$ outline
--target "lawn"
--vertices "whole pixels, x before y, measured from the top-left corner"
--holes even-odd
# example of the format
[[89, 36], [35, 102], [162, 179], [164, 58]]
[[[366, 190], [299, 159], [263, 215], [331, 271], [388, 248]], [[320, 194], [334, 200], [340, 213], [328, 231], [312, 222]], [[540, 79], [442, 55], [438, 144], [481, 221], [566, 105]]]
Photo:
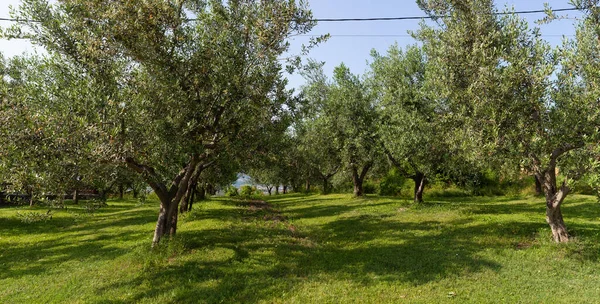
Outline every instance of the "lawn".
[[568, 244], [553, 244], [544, 217], [544, 205], [541, 198], [459, 198], [437, 199], [418, 205], [396, 198], [373, 197], [354, 199], [347, 195], [308, 196], [286, 195], [265, 198], [269, 203], [235, 201], [223, 198], [196, 203], [192, 212], [181, 217], [177, 238], [157, 250], [149, 249], [158, 207], [156, 201], [140, 204], [133, 200], [109, 201], [108, 206], [92, 212], [83, 205], [51, 210], [52, 219], [24, 224], [17, 215], [29, 212], [46, 213], [48, 208], [8, 207], [0, 208], [0, 303], [348, 303], [597, 303], [600, 298], [600, 206], [594, 197], [573, 195], [567, 198], [563, 212], [574, 241]]

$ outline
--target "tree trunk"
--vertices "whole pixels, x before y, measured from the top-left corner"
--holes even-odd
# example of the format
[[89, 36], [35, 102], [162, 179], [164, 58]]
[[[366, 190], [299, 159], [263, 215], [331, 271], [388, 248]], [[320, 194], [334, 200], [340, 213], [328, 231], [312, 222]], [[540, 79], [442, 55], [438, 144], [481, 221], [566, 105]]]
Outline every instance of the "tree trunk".
[[279, 185], [276, 185], [275, 188], [275, 195], [279, 195]]
[[538, 175], [534, 175], [535, 185], [535, 195], [538, 196], [542, 196], [543, 194], [542, 184], [537, 176]]
[[124, 188], [123, 184], [120, 184], [119, 187], [119, 199], [122, 200], [124, 196]]
[[329, 179], [327, 177], [323, 177], [322, 179], [323, 185], [322, 184], [323, 188], [323, 194], [329, 194]]
[[167, 214], [167, 210], [169, 206], [170, 200], [165, 201], [161, 200], [160, 205], [159, 214], [153, 237], [152, 247], [154, 247], [159, 243], [161, 238], [165, 235]]
[[77, 189], [75, 191], [74, 189], [73, 196], [73, 203], [77, 205], [79, 202], [79, 193]]
[[354, 192], [353, 192], [355, 197], [359, 197], [363, 196], [363, 181], [360, 177], [358, 173], [357, 169], [353, 169], [352, 172], [352, 177], [354, 188]]
[[287, 185], [283, 185], [282, 190], [283, 190], [283, 194], [287, 194], [287, 190], [288, 186]]
[[33, 191], [32, 191], [30, 192], [29, 193], [29, 206], [32, 207], [34, 206], [34, 200]]
[[273, 186], [269, 186], [265, 187], [267, 188], [268, 195], [271, 196], [272, 194]]
[[563, 219], [562, 213], [560, 208], [562, 203], [570, 191], [564, 180], [560, 188], [557, 188], [556, 181], [556, 174], [555, 167], [551, 166], [543, 171], [536, 174], [542, 184], [546, 200], [546, 220], [551, 229], [554, 241], [558, 243], [562, 243], [570, 241], [567, 229]]
[[372, 164], [370, 162], [366, 164], [365, 165], [359, 175], [358, 168], [354, 167], [352, 170], [352, 176], [354, 187], [354, 196], [357, 197], [361, 197], [364, 195], [363, 186], [363, 182], [366, 175]]
[[423, 201], [423, 193], [426, 180], [425, 178], [425, 174], [424, 174], [420, 172], [416, 172], [415, 177], [414, 175], [413, 179], [415, 183], [414, 192], [414, 202], [417, 203], [422, 203]]
[[205, 200], [206, 198], [206, 186], [203, 184], [198, 190], [198, 200]]
[[107, 198], [107, 193], [108, 191], [104, 189], [102, 189], [99, 194], [100, 195], [100, 199], [102, 202], [106, 202]]
[[189, 199], [189, 203], [190, 209], [189, 209], [191, 212], [191, 206], [192, 204], [195, 200], [195, 196], [197, 191], [196, 190], [197, 186], [195, 183], [194, 185], [191, 192], [191, 197]]
[[208, 184], [205, 189], [206, 189], [206, 193], [210, 194], [211, 195], [216, 195], [217, 191], [215, 186], [211, 184]]
[[310, 191], [311, 185], [310, 180], [307, 179], [306, 182], [305, 186], [305, 190], [308, 194]]
[[137, 199], [139, 194], [139, 189], [138, 191], [137, 187], [132, 187], [133, 198], [136, 199]]
[[546, 215], [546, 221], [550, 226], [552, 233], [554, 241], [558, 243], [567, 242], [569, 241], [569, 237], [566, 226], [564, 222], [561, 210], [559, 205], [555, 207], [552, 207], [552, 204], [547, 204]]
[[[198, 189], [195, 191], [198, 197], [198, 200], [205, 200], [206, 198], [206, 187], [203, 183], [202, 186]], [[191, 213], [193, 205], [193, 204], [195, 201], [196, 200], [191, 200], [189, 206], [189, 210]]]
[[155, 247], [160, 241], [164, 235], [168, 234], [173, 237], [176, 234], [177, 226], [179, 205], [184, 196], [189, 189], [189, 184], [192, 178], [193, 174], [203, 166], [199, 166], [200, 159], [197, 155], [193, 155], [188, 164], [171, 182], [171, 186], [168, 190], [165, 184], [157, 181], [158, 178], [153, 168], [137, 163], [132, 157], [125, 160], [128, 166], [139, 173], [143, 174], [145, 180], [153, 189], [160, 200], [160, 204], [159, 213], [153, 239], [152, 247]]

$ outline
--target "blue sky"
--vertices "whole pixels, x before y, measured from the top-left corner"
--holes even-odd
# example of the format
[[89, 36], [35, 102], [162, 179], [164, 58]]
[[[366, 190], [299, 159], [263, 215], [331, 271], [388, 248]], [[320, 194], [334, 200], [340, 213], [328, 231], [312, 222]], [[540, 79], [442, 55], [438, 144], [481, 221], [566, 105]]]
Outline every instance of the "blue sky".
[[[404, 20], [402, 21], [320, 23], [313, 30], [311, 34], [323, 34], [330, 33], [332, 36], [328, 41], [312, 51], [309, 56], [317, 60], [326, 62], [325, 71], [330, 76], [333, 68], [343, 62], [350, 68], [353, 73], [363, 73], [366, 69], [371, 50], [374, 49], [381, 53], [385, 52], [395, 41], [401, 46], [417, 43], [406, 32], [419, 29], [419, 20]], [[424, 15], [413, 0], [314, 0], [309, 2], [315, 18], [356, 18], [379, 17], [419, 16]], [[514, 7], [516, 11], [544, 9], [544, 3], [548, 3], [553, 8], [567, 8], [572, 7], [567, 0], [550, 0], [546, 1], [528, 0], [497, 0], [496, 5], [500, 8], [507, 7]], [[573, 19], [565, 19], [541, 26], [542, 33], [547, 41], [553, 45], [561, 44], [562, 35], [573, 35]], [[304, 81], [298, 74], [290, 77], [290, 87], [299, 87]], [[523, 15], [531, 24], [544, 16], [543, 14]], [[295, 47], [304, 43], [310, 37], [299, 37], [293, 42]], [[393, 35], [376, 37], [368, 36], [357, 37], [344, 35]], [[578, 12], [569, 12], [569, 17], [581, 16]]]
[[[333, 68], [343, 62], [355, 73], [363, 73], [366, 69], [371, 49], [384, 53], [396, 41], [401, 47], [416, 42], [408, 35], [406, 31], [419, 29], [419, 21], [415, 20], [402, 21], [367, 22], [320, 23], [313, 30], [311, 35], [317, 35], [329, 33], [333, 36], [325, 43], [319, 46], [310, 53], [309, 57], [326, 62], [325, 68], [326, 74], [331, 74]], [[378, 17], [418, 16], [424, 15], [413, 0], [308, 0], [315, 18], [355, 18]], [[551, 0], [545, 1], [531, 0], [496, 0], [497, 7], [514, 7], [516, 11], [542, 9], [546, 1], [553, 8], [564, 8], [571, 7], [568, 0]], [[573, 35], [573, 20], [565, 19], [542, 26], [542, 33], [545, 39], [554, 45], [560, 44], [563, 35]], [[33, 52], [32, 46], [25, 41], [10, 41], [0, 40], [0, 51], [10, 57], [25, 51]], [[19, 0], [2, 0], [0, 6], [0, 17], [8, 17], [8, 5], [18, 5]], [[290, 87], [298, 87], [303, 83], [303, 79], [297, 74], [290, 77]], [[293, 42], [294, 49], [298, 50], [299, 45], [307, 41], [310, 37], [296, 37]], [[525, 16], [528, 21], [532, 22], [543, 17], [543, 13]], [[571, 17], [579, 16], [578, 12], [569, 12]], [[355, 36], [357, 35], [381, 35], [379, 36]], [[0, 25], [6, 25], [9, 23], [3, 22]]]

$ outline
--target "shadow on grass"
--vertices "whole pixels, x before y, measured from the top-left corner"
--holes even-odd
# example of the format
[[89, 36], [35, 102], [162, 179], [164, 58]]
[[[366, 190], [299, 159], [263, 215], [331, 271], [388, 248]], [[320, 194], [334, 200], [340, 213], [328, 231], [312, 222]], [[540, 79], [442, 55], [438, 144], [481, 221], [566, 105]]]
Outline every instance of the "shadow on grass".
[[[212, 229], [193, 231], [181, 231], [177, 236], [185, 242], [186, 251], [180, 261], [143, 272], [136, 278], [127, 282], [119, 282], [98, 290], [99, 294], [113, 288], [123, 288], [133, 291], [133, 295], [121, 303], [145, 301], [169, 294], [171, 300], [178, 303], [207, 302], [237, 302], [252, 303], [276, 298], [296, 287], [299, 282], [320, 280], [324, 277], [361, 285], [368, 285], [383, 281], [420, 285], [446, 278], [488, 270], [499, 271], [502, 265], [482, 257], [481, 252], [490, 249], [515, 249], [515, 239], [530, 239], [532, 235], [546, 226], [542, 223], [473, 223], [465, 218], [447, 222], [433, 220], [422, 222], [404, 222], [370, 214], [342, 218], [320, 225], [312, 226], [309, 232], [292, 231], [288, 222], [271, 223], [263, 221], [259, 216], [252, 222], [244, 222], [240, 217], [248, 215], [240, 210], [227, 210], [242, 223], [233, 229]], [[333, 215], [358, 208], [354, 206], [317, 205], [289, 210], [304, 218]], [[201, 216], [192, 216], [188, 220], [199, 220], [207, 218], [217, 218], [223, 215], [221, 209], [198, 211]], [[215, 261], [206, 257], [214, 250], [226, 250], [231, 253], [223, 260]], [[369, 207], [396, 203], [392, 202], [377, 203], [372, 201]], [[151, 286], [151, 288], [137, 288], [140, 286]]]
[[[51, 270], [64, 262], [75, 260], [110, 260], [127, 253], [130, 249], [124, 249], [114, 245], [123, 242], [138, 241], [151, 236], [151, 231], [146, 231], [126, 228], [155, 221], [156, 217], [156, 212], [150, 209], [136, 209], [130, 210], [133, 206], [109, 206], [97, 214], [87, 215], [82, 210], [57, 211], [57, 213], [75, 212], [75, 217], [57, 216], [47, 221], [27, 224], [14, 217], [0, 217], [0, 230], [6, 236], [17, 236], [21, 238], [28, 238], [29, 242], [2, 242], [0, 249], [0, 279], [13, 278], [29, 275], [37, 275]], [[21, 209], [25, 212], [32, 209]]]
[[[251, 212], [241, 203], [219, 199], [216, 207], [198, 208], [184, 218], [187, 225], [197, 221], [219, 220], [224, 227], [199, 228], [193, 225], [192, 229], [179, 231], [177, 239], [184, 244], [185, 250], [175, 256], [165, 256], [158, 265], [146, 267], [130, 280], [122, 279], [97, 288], [95, 292], [100, 299], [104, 293], [114, 290], [127, 290], [124, 300], [98, 301], [102, 303], [124, 303], [154, 301], [163, 297], [174, 303], [223, 302], [252, 303], [277, 299], [305, 282], [319, 282], [324, 279], [344, 281], [359, 285], [371, 285], [379, 282], [404, 283], [418, 286], [443, 279], [485, 271], [499, 271], [503, 266], [497, 262], [484, 258], [482, 252], [488, 250], [520, 250], [521, 242], [531, 241], [532, 236], [548, 226], [543, 222], [481, 221], [473, 222], [467, 215], [444, 221], [432, 217], [425, 221], [386, 216], [372, 210], [391, 210], [406, 203], [401, 200], [370, 201], [366, 200], [346, 200], [342, 203], [334, 202], [341, 197], [292, 196], [268, 200], [287, 217], [309, 219], [347, 214], [332, 221], [297, 228], [286, 220], [265, 220], [266, 210]], [[137, 240], [151, 237], [151, 231], [130, 230], [103, 232], [104, 228], [137, 225], [156, 221], [155, 209], [125, 210], [120, 208], [118, 213], [106, 212], [101, 219], [82, 226], [67, 225], [65, 229], [73, 239], [47, 240], [0, 249], [0, 279], [38, 273], [51, 270], [48, 265], [75, 259], [111, 259], [123, 254], [125, 250], [107, 246], [112, 242]], [[543, 205], [507, 200], [503, 202], [475, 202], [443, 201], [424, 204], [421, 208], [464, 209], [474, 214], [539, 213], [543, 218]], [[565, 209], [565, 217], [586, 218], [584, 214], [598, 211], [584, 198]], [[600, 232], [599, 225], [579, 222], [571, 226], [582, 236], [597, 236]], [[579, 253], [576, 247], [571, 254], [577, 255], [584, 259], [597, 259], [597, 246]], [[0, 221], [0, 229], [17, 223]]]

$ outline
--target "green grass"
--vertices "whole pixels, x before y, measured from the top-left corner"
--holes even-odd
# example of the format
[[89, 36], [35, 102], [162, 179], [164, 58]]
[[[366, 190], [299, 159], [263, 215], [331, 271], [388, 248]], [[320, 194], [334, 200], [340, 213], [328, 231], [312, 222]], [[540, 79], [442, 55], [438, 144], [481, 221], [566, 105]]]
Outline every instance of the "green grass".
[[[110, 201], [109, 205], [90, 214], [82, 207], [70, 206], [66, 209], [54, 209], [52, 219], [28, 224], [21, 222], [16, 213], [32, 212], [28, 207], [0, 208], [0, 303], [351, 303], [596, 303], [600, 297], [600, 206], [592, 196], [569, 196], [563, 210], [568, 227], [575, 238], [570, 244], [555, 244], [551, 242], [549, 229], [544, 221], [544, 206], [540, 198], [445, 198], [418, 205], [400, 199], [371, 196], [365, 199], [353, 199], [346, 195], [311, 196], [287, 195], [267, 198], [273, 208], [263, 208], [222, 198], [195, 204], [193, 212], [181, 218], [177, 238], [154, 250], [149, 248], [158, 206], [156, 202], [139, 205], [133, 201]], [[37, 207], [32, 211], [42, 213], [49, 210]]]

